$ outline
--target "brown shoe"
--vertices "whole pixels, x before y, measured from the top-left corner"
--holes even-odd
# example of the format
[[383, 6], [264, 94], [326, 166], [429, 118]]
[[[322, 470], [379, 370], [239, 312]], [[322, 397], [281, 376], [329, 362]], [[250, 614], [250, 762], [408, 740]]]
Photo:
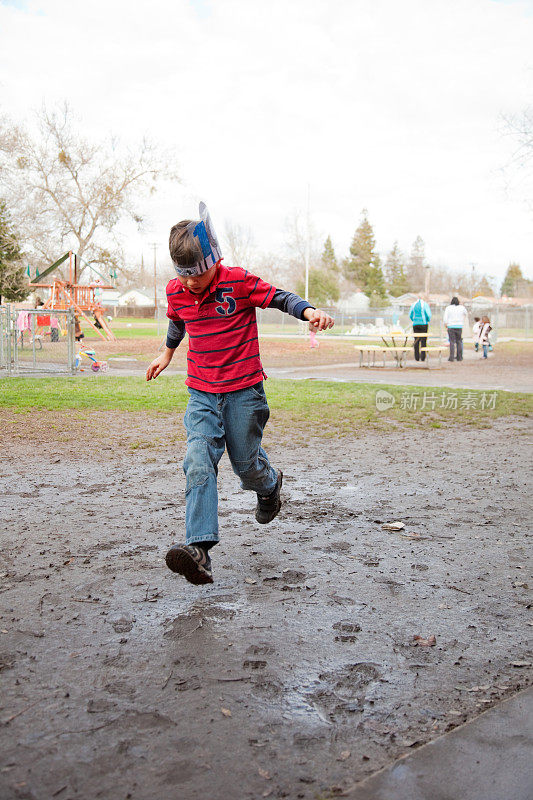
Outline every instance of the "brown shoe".
[[211, 560], [208, 552], [201, 547], [194, 545], [178, 544], [172, 546], [167, 553], [165, 560], [169, 569], [184, 576], [187, 580], [193, 584], [198, 585], [213, 583], [211, 564]]

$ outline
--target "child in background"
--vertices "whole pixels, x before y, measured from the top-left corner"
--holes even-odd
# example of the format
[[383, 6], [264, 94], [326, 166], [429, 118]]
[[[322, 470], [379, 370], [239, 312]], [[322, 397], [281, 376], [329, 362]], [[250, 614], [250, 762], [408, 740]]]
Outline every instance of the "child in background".
[[50, 338], [51, 342], [58, 342], [60, 334], [60, 327], [59, 322], [56, 316], [51, 316], [50, 321]]
[[78, 315], [75, 315], [74, 319], [75, 321], [75, 339], [77, 342], [81, 342], [84, 338], [84, 334], [81, 327], [80, 321]]
[[276, 308], [308, 322], [318, 331], [333, 327], [334, 321], [330, 316], [296, 295], [278, 289], [240, 267], [229, 268], [222, 264], [220, 248], [205, 204], [200, 203], [200, 221], [185, 220], [172, 226], [168, 248], [178, 276], [167, 285], [169, 323], [165, 351], [148, 366], [146, 377], [148, 381], [157, 377], [170, 363], [175, 351], [187, 332], [189, 339], [187, 384], [190, 397], [184, 419], [187, 436], [187, 450], [183, 466], [186, 478], [185, 543], [173, 545], [166, 555], [167, 566], [194, 584], [213, 583], [210, 550], [218, 541], [218, 502], [217, 485], [218, 463], [226, 448], [233, 470], [241, 480], [241, 487], [257, 493], [255, 520], [263, 524], [273, 521], [281, 506], [282, 471], [272, 467], [261, 445], [263, 431], [270, 414], [263, 384], [265, 376], [260, 359], [255, 308]]
[[472, 332], [474, 343], [475, 352], [479, 352], [479, 333], [482, 326], [481, 321], [479, 317], [474, 317], [474, 323], [472, 328]]
[[486, 359], [488, 358], [488, 353], [490, 346], [490, 342], [489, 335], [492, 329], [488, 316], [483, 316], [481, 320], [481, 327], [478, 336], [478, 340], [482, 347], [483, 353], [483, 358]]

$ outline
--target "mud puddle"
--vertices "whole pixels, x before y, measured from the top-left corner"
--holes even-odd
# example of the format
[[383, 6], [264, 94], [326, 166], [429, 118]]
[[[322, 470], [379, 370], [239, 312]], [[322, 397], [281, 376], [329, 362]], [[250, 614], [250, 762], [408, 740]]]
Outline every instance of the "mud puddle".
[[[525, 472], [516, 469], [516, 457], [527, 461], [527, 421], [499, 421], [489, 430], [404, 431], [349, 440], [314, 440], [312, 451], [287, 449], [273, 427], [266, 444], [274, 463], [284, 467], [284, 507], [269, 527], [254, 523], [254, 496], [240, 492], [226, 460], [220, 471], [221, 544], [213, 551], [215, 585], [193, 588], [165, 569], [166, 547], [183, 536], [183, 443], [177, 441], [172, 454], [122, 448], [117, 438], [109, 455], [81, 457], [78, 449], [44, 440], [38, 450], [14, 435], [2, 466], [2, 515], [0, 669], [2, 673], [0, 795], [7, 798], [159, 798], [227, 800], [264, 797], [321, 798], [346, 795], [353, 783], [506, 697], [531, 680], [530, 532], [525, 525], [531, 497]], [[398, 532], [384, 530], [381, 525], [400, 519], [406, 527]]]

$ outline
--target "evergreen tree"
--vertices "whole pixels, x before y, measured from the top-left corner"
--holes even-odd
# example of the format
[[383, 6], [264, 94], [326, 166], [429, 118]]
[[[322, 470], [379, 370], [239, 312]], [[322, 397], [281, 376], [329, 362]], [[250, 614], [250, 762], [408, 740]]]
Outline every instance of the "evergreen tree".
[[425, 288], [425, 269], [426, 265], [425, 252], [425, 243], [421, 237], [417, 236], [412, 246], [407, 273], [408, 282], [410, 291], [417, 292], [423, 292]]
[[324, 249], [321, 258], [323, 266], [329, 271], [337, 273], [338, 271], [338, 265], [333, 246], [330, 235], [328, 235], [324, 245]]
[[350, 246], [350, 256], [343, 263], [343, 269], [346, 279], [359, 288], [370, 298], [374, 293], [383, 301], [386, 297], [385, 283], [379, 255], [375, 249], [375, 239], [372, 227], [368, 220], [368, 211], [363, 208], [361, 221], [355, 233]]
[[367, 271], [365, 285], [363, 289], [364, 293], [369, 297], [373, 306], [379, 306], [387, 299], [387, 292], [383, 272], [379, 262], [378, 264], [373, 264]]
[[[309, 302], [317, 306], [328, 306], [332, 305], [338, 300], [340, 295], [338, 283], [336, 276], [321, 269], [311, 268], [309, 271]], [[300, 279], [296, 286], [296, 293], [303, 297], [305, 289], [304, 279]]]
[[385, 274], [387, 283], [387, 287], [391, 295], [397, 297], [407, 292], [409, 287], [408, 279], [405, 273], [405, 261], [404, 256], [399, 248], [397, 240], [388, 255], [385, 264]]
[[513, 297], [517, 295], [518, 283], [525, 280], [520, 267], [517, 263], [510, 263], [501, 287], [501, 294], [509, 297]]
[[4, 201], [0, 201], [0, 305], [4, 299], [9, 302], [16, 302], [24, 300], [28, 295], [30, 290], [25, 275], [23, 266], [21, 262], [22, 254]]
[[[309, 301], [317, 305], [331, 305], [338, 301], [340, 296], [338, 266], [332, 242], [329, 234], [324, 245], [324, 249], [321, 258], [320, 267], [311, 267], [309, 271]], [[303, 296], [305, 290], [304, 279], [300, 279], [296, 288], [297, 292]]]
[[493, 297], [494, 293], [493, 289], [486, 275], [482, 275], [478, 281], [475, 287], [475, 294], [480, 295], [486, 297]]

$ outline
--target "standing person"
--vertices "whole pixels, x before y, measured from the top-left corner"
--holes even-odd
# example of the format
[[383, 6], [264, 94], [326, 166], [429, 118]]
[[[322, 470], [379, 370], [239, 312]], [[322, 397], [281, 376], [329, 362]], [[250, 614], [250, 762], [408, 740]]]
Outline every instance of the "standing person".
[[51, 342], [58, 342], [60, 333], [60, 327], [58, 318], [55, 316], [51, 316], [50, 321], [50, 338]]
[[[412, 323], [413, 333], [427, 333], [430, 320], [432, 315], [429, 305], [420, 297], [411, 307], [409, 313], [409, 317]], [[414, 356], [416, 361], [425, 361], [426, 353], [420, 348], [425, 348], [427, 344], [427, 337], [414, 336]]]
[[82, 341], [84, 337], [84, 333], [83, 333], [78, 315], [75, 315], [74, 319], [75, 323], [75, 340], [78, 342], [82, 342]]
[[479, 348], [479, 333], [482, 327], [482, 323], [480, 317], [474, 317], [474, 323], [472, 327], [472, 332], [475, 352], [478, 352]]
[[481, 320], [481, 327], [478, 334], [478, 343], [481, 344], [483, 353], [483, 358], [486, 359], [488, 358], [488, 352], [490, 348], [490, 342], [489, 335], [492, 329], [490, 322], [489, 316], [483, 316]]
[[448, 361], [454, 361], [454, 354], [457, 361], [463, 361], [463, 349], [462, 330], [464, 325], [468, 324], [468, 314], [466, 308], [460, 303], [458, 297], [452, 297], [450, 305], [446, 307], [443, 318], [443, 322], [447, 330], [449, 341], [450, 352]]
[[146, 377], [148, 381], [158, 376], [170, 363], [176, 349], [187, 331], [189, 338], [187, 384], [190, 397], [184, 419], [187, 436], [187, 450], [183, 465], [186, 481], [185, 543], [173, 545], [166, 555], [167, 566], [194, 584], [213, 583], [209, 551], [219, 541], [217, 480], [218, 463], [226, 448], [233, 470], [241, 480], [241, 488], [257, 492], [256, 519], [262, 525], [273, 520], [281, 508], [282, 471], [272, 467], [261, 445], [263, 431], [270, 414], [263, 386], [264, 373], [260, 359], [255, 308], [276, 308], [308, 322], [318, 331], [333, 327], [334, 319], [294, 294], [280, 290], [240, 267], [229, 268], [222, 264], [220, 248], [205, 204], [200, 203], [200, 221], [183, 220], [170, 230], [169, 250], [177, 275], [167, 286], [169, 324], [165, 350], [148, 367]]

